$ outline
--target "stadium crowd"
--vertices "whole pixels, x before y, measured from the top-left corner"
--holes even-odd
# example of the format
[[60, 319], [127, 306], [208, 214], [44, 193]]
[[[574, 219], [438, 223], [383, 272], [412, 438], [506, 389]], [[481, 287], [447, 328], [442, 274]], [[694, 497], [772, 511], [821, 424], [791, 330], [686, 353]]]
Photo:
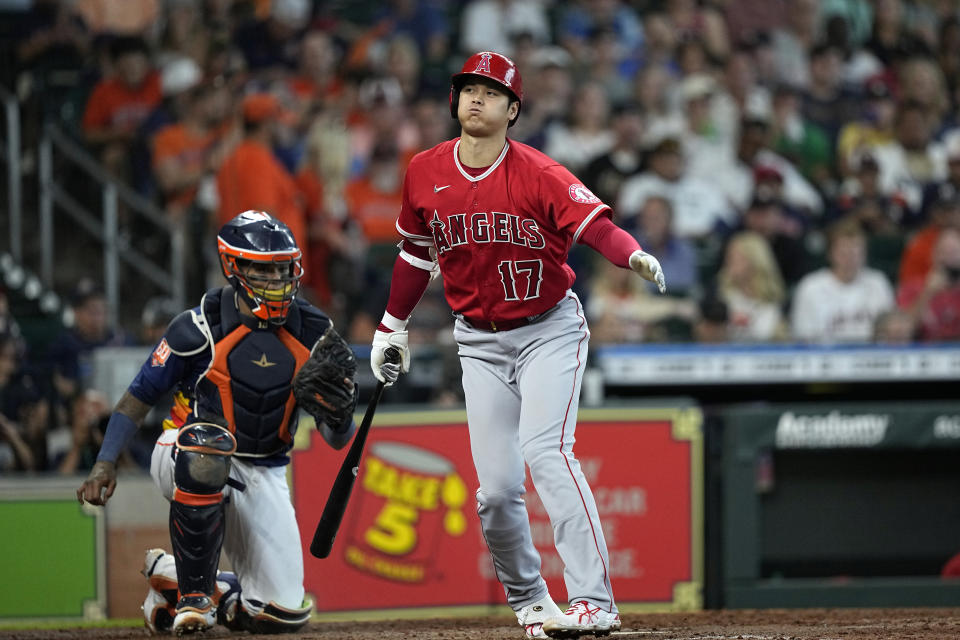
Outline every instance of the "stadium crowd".
[[[169, 219], [190, 229], [189, 299], [222, 282], [213, 239], [220, 224], [249, 207], [269, 211], [289, 224], [305, 254], [304, 295], [329, 312], [351, 343], [369, 344], [388, 292], [404, 169], [413, 155], [459, 133], [448, 109], [449, 78], [467, 54], [489, 48], [514, 58], [524, 80], [522, 114], [509, 137], [536, 147], [564, 164], [613, 209], [613, 218], [661, 260], [669, 295], [657, 296], [649, 284], [575, 246], [570, 257], [596, 342], [885, 343], [956, 340], [960, 335], [960, 8], [948, 0], [393, 0], [374, 2], [290, 0], [0, 0], [4, 40], [15, 62], [3, 75], [24, 106], [26, 143], [43, 121], [55, 121], [83, 142], [102, 164], [161, 206]], [[0, 469], [78, 470], [90, 465], [96, 450], [97, 424], [109, 411], [98, 392], [83, 386], [83, 369], [93, 348], [110, 344], [149, 344], [173, 313], [161, 299], [145, 310], [142, 334], [106, 326], [103, 295], [96, 283], [81, 281], [70, 303], [75, 320], [44, 354], [28, 352], [13, 317], [0, 306]], [[415, 342], [447, 341], [452, 320], [436, 281], [417, 310]]]

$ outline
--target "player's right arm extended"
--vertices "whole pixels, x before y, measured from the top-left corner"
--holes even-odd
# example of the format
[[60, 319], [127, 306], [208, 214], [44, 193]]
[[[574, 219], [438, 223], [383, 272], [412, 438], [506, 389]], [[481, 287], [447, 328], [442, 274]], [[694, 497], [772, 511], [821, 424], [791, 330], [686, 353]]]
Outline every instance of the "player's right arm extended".
[[[389, 297], [386, 310], [374, 335], [371, 353], [371, 367], [376, 378], [389, 386], [395, 381], [400, 371], [408, 373], [410, 364], [410, 354], [408, 345], [407, 324], [409, 317], [427, 289], [436, 265], [429, 255], [429, 247], [405, 239], [400, 245], [401, 251], [394, 264]], [[394, 365], [385, 364], [384, 351], [391, 346], [397, 348], [401, 354], [399, 369]]]

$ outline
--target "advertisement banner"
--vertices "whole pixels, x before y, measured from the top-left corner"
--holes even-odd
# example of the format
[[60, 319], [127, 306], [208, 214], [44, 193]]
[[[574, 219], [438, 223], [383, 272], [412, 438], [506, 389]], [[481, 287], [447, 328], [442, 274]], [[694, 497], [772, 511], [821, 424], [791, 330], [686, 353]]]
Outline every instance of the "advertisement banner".
[[[319, 611], [500, 604], [506, 602], [481, 533], [474, 494], [477, 488], [464, 412], [379, 413], [369, 435], [350, 502], [330, 557], [321, 561], [309, 555], [308, 546], [345, 452], [329, 448], [315, 431], [309, 431], [309, 442], [293, 453], [292, 475], [294, 502], [300, 524], [305, 560], [305, 586]], [[594, 493], [610, 554], [610, 572], [618, 602], [648, 603], [663, 609], [695, 609], [701, 607], [702, 567], [701, 432], [698, 410], [597, 409], [580, 411], [575, 452]], [[554, 547], [552, 526], [528, 476], [526, 500], [534, 541], [542, 557], [542, 573], [556, 599], [564, 600], [563, 564]]]
[[905, 449], [954, 448], [960, 445], [960, 405], [954, 402], [925, 401], [917, 403], [789, 403], [760, 406], [731, 406], [724, 410], [728, 446], [783, 450], [798, 449]]

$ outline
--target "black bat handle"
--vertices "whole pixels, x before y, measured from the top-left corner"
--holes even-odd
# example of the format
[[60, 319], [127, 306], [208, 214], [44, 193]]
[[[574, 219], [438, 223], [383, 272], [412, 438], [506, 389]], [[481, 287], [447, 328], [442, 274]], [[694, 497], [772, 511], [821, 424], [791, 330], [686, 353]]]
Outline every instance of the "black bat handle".
[[[314, 535], [310, 548], [311, 554], [318, 558], [325, 558], [329, 556], [355, 481], [359, 471], [359, 464], [366, 438], [377, 406], [386, 384], [378, 381], [360, 426], [332, 488]], [[396, 348], [391, 346], [384, 351], [385, 362], [396, 364], [401, 361], [401, 352]]]
[[386, 362], [390, 364], [396, 364], [400, 363], [401, 359], [401, 353], [396, 347], [390, 346], [384, 352], [385, 363]]

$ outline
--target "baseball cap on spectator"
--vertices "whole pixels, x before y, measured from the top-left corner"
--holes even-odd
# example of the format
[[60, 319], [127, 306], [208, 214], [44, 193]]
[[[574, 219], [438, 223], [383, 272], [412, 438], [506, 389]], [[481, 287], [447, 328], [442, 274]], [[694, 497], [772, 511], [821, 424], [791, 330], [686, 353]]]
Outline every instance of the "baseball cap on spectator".
[[864, 92], [866, 99], [870, 100], [883, 99], [891, 99], [894, 97], [891, 83], [888, 77], [883, 74], [875, 74], [864, 80]]
[[753, 123], [766, 125], [769, 124], [772, 116], [772, 106], [769, 94], [765, 91], [755, 91], [750, 93], [746, 100], [743, 108], [742, 119], [745, 123]]
[[681, 83], [680, 90], [681, 96], [684, 102], [687, 102], [708, 97], [715, 91], [716, 83], [714, 79], [710, 75], [703, 73], [694, 73], [685, 77]]
[[170, 96], [177, 95], [197, 87], [202, 79], [202, 71], [199, 65], [188, 57], [177, 57], [164, 65], [161, 71], [161, 88], [164, 96]]
[[112, 60], [117, 60], [125, 55], [133, 53], [141, 54], [147, 56], [149, 55], [149, 48], [145, 40], [137, 36], [117, 36], [109, 40], [109, 52]]
[[761, 212], [769, 209], [776, 210], [777, 205], [780, 205], [782, 201], [778, 189], [773, 187], [772, 183], [758, 183], [754, 189], [746, 212]]
[[167, 325], [175, 317], [180, 313], [181, 309], [171, 298], [157, 296], [149, 299], [142, 310], [141, 317], [141, 323], [145, 326], [154, 326]]
[[275, 21], [279, 22], [292, 29], [299, 29], [305, 27], [311, 15], [311, 4], [309, 0], [272, 0], [270, 7], [270, 15]]
[[403, 91], [396, 78], [388, 77], [367, 79], [361, 85], [358, 91], [358, 98], [361, 105], [366, 109], [381, 105], [386, 106], [397, 106], [403, 102]]
[[615, 117], [623, 115], [643, 115], [643, 108], [638, 102], [631, 100], [626, 100], [622, 101], [618, 101], [611, 106], [611, 115]]
[[949, 181], [941, 184], [937, 189], [935, 197], [932, 206], [932, 211], [940, 211], [951, 210], [960, 207], [960, 193], [957, 188]]
[[100, 285], [90, 278], [82, 278], [75, 286], [69, 297], [70, 306], [76, 308], [82, 306], [88, 301], [95, 298], [102, 298], [106, 296], [104, 290]]
[[756, 165], [753, 169], [753, 174], [755, 183], [772, 182], [777, 182], [781, 183], [784, 181], [784, 177], [782, 173], [777, 167], [770, 165]]
[[560, 68], [568, 68], [572, 60], [571, 56], [564, 48], [557, 46], [545, 46], [537, 49], [531, 56], [530, 61], [532, 66], [538, 69], [544, 69], [553, 67]]
[[798, 96], [802, 93], [801, 88], [787, 81], [778, 81], [773, 88], [773, 95], [774, 99], [792, 96]]
[[270, 120], [275, 120], [287, 124], [295, 124], [295, 115], [283, 108], [279, 101], [274, 95], [267, 93], [253, 93], [244, 97], [242, 104], [242, 112], [245, 123], [258, 123]]
[[842, 51], [834, 43], [827, 41], [821, 41], [814, 44], [809, 51], [809, 56], [810, 60], [822, 57], [829, 54], [842, 55]]
[[947, 137], [944, 143], [944, 147], [947, 159], [948, 162], [952, 163], [960, 161], [960, 133], [956, 133]]
[[669, 152], [682, 153], [682, 131], [675, 126], [667, 124], [668, 125], [653, 126], [646, 132], [643, 138], [642, 145], [643, 149], [649, 153], [654, 154], [662, 152]]
[[371, 152], [370, 158], [371, 162], [387, 162], [395, 160], [398, 157], [399, 153], [396, 143], [391, 141], [380, 141], [375, 144]]
[[875, 172], [879, 172], [879, 164], [875, 156], [869, 151], [858, 153], [854, 158], [851, 164], [853, 169], [858, 172], [864, 172], [868, 171]]
[[729, 311], [725, 302], [715, 294], [707, 294], [700, 303], [699, 306], [700, 317], [708, 322], [721, 323], [726, 323], [729, 319]]

